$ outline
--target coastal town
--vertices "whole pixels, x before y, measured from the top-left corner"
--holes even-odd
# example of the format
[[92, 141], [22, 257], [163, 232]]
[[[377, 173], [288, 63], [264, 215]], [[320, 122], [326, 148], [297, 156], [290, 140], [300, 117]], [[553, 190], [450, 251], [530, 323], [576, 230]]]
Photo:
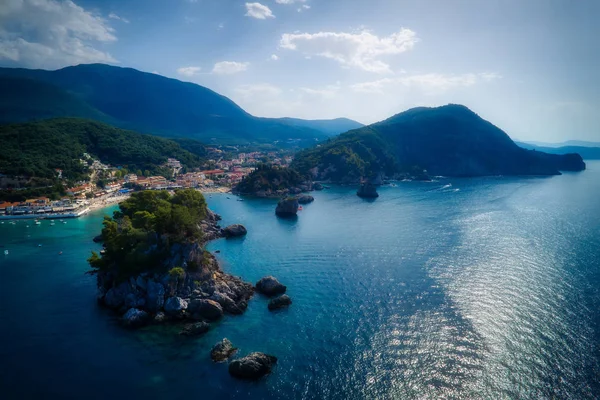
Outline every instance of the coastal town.
[[[52, 199], [43, 196], [16, 202], [0, 201], [0, 219], [76, 218], [91, 210], [118, 203], [128, 197], [133, 192], [141, 190], [167, 190], [172, 191], [185, 188], [193, 188], [205, 193], [227, 193], [247, 175], [254, 171], [259, 163], [269, 163], [273, 165], [288, 166], [292, 160], [291, 156], [281, 151], [268, 151], [236, 152], [237, 148], [232, 146], [210, 147], [206, 148], [209, 158], [206, 163], [206, 169], [187, 171], [179, 160], [170, 157], [161, 167], [169, 173], [162, 175], [152, 175], [147, 171], [129, 171], [124, 167], [105, 164], [84, 152], [80, 161], [90, 169], [90, 178], [66, 189], [66, 195], [58, 199]], [[57, 178], [62, 179], [62, 170], [56, 170]]]

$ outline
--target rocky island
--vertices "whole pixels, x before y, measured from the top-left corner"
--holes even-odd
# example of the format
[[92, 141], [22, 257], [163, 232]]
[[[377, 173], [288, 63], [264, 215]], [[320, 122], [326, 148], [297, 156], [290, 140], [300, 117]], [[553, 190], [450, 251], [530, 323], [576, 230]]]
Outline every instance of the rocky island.
[[233, 193], [264, 198], [281, 198], [290, 195], [295, 195], [314, 190], [321, 190], [324, 188], [319, 184], [315, 184], [309, 179], [299, 174], [296, 170], [289, 168], [266, 164], [261, 164], [250, 174], [245, 177], [238, 185], [233, 188]]
[[[218, 225], [219, 217], [208, 209], [204, 198], [200, 192], [187, 189], [178, 191], [174, 195], [161, 191], [147, 191], [135, 193], [127, 200], [120, 204], [120, 210], [115, 212], [113, 218], [105, 217], [102, 235], [104, 250], [101, 255], [94, 252], [88, 261], [97, 277], [99, 303], [118, 312], [126, 326], [137, 327], [153, 322], [173, 321], [186, 323], [181, 333], [190, 336], [205, 333], [210, 327], [209, 323], [218, 320], [225, 314], [242, 314], [254, 292], [252, 284], [222, 271], [214, 256], [204, 249], [205, 242], [225, 235]], [[232, 227], [228, 236], [243, 233], [240, 227]]]

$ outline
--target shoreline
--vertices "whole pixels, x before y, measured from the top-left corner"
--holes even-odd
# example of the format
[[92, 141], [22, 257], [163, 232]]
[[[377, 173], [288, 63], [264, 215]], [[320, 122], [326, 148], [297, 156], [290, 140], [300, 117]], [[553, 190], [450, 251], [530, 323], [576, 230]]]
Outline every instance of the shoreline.
[[88, 207], [89, 207], [89, 212], [91, 212], [118, 204], [123, 201], [129, 198], [131, 194], [127, 194], [125, 195], [113, 197], [110, 197], [106, 199], [102, 199], [94, 202], [91, 202]]

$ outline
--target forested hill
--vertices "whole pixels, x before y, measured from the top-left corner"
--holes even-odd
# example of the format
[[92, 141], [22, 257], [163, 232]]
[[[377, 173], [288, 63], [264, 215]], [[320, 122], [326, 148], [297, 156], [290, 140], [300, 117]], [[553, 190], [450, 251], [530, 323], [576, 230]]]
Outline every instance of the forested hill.
[[310, 146], [317, 140], [322, 140], [333, 134], [341, 133], [360, 124], [349, 120], [332, 120], [310, 121], [294, 119], [282, 119], [260, 118], [250, 115], [230, 99], [202, 86], [132, 69], [99, 64], [84, 64], [53, 71], [24, 69], [20, 68], [0, 68], [0, 122], [22, 122], [53, 117], [79, 117], [96, 119], [123, 128], [168, 137], [183, 137], [196, 139], [206, 143], [217, 143], [284, 142], [292, 139]]
[[198, 155], [186, 150], [174, 141], [158, 137], [120, 129], [94, 121], [72, 118], [63, 118], [30, 123], [5, 125], [0, 126], [0, 174], [13, 175], [42, 178], [51, 178], [56, 177], [55, 169], [61, 169], [65, 178], [74, 180], [81, 179], [85, 174], [85, 170], [79, 161], [85, 152], [98, 158], [104, 163], [126, 167], [130, 170], [148, 170], [154, 173], [170, 156], [179, 160], [187, 167], [197, 167], [201, 165], [203, 148], [201, 144], [186, 143], [188, 148], [196, 149]]
[[356, 181], [361, 177], [382, 174], [390, 177], [398, 173], [425, 170], [431, 175], [456, 176], [462, 177], [496, 175], [550, 175], [559, 174], [561, 170], [577, 171], [585, 169], [585, 164], [579, 154], [554, 155], [523, 149], [516, 145], [505, 132], [477, 115], [466, 107], [459, 105], [449, 105], [435, 108], [422, 107], [411, 109], [378, 123], [348, 132], [319, 145], [298, 154], [292, 166], [302, 173], [310, 173], [317, 179], [339, 181]]

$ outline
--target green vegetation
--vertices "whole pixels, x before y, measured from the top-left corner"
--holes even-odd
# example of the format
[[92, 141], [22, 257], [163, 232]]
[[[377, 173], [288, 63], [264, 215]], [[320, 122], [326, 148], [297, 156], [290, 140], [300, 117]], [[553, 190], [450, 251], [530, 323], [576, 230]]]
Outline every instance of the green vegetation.
[[260, 191], [274, 191], [286, 189], [297, 186], [306, 181], [304, 177], [299, 174], [296, 170], [285, 167], [281, 167], [265, 164], [260, 164], [255, 171], [248, 175], [236, 186], [235, 190], [240, 193], [247, 194], [254, 194]]
[[124, 128], [162, 136], [194, 138], [210, 144], [269, 142], [284, 144], [290, 139], [299, 139], [307, 146], [320, 139], [345, 131], [349, 126], [356, 127], [360, 124], [348, 120], [314, 121], [262, 118], [253, 117], [229, 99], [202, 86], [132, 69], [99, 64], [88, 64], [64, 68], [56, 71], [0, 68], [0, 77], [5, 82], [0, 84], [0, 122], [20, 122], [57, 117], [69, 117], [90, 118]]
[[336, 182], [357, 181], [362, 177], [374, 175], [380, 171], [390, 176], [398, 169], [393, 155], [389, 150], [385, 140], [367, 128], [348, 132], [326, 142], [314, 148], [302, 151], [296, 157], [291, 167], [306, 174], [310, 173], [311, 168], [320, 167], [324, 172], [320, 179], [329, 179]]
[[202, 163], [202, 158], [183, 149], [180, 145], [171, 140], [118, 129], [102, 123], [72, 118], [64, 118], [31, 123], [0, 126], [0, 173], [12, 176], [34, 177], [47, 179], [49, 183], [56, 182], [57, 174], [56, 169], [61, 169], [63, 178], [73, 181], [85, 180], [89, 172], [87, 167], [80, 160], [86, 152], [103, 162], [116, 166], [121, 166], [133, 171], [168, 174], [167, 169], [160, 167], [170, 156], [179, 160], [187, 167], [199, 167]]
[[559, 169], [580, 170], [586, 168], [578, 155], [550, 157], [544, 153], [528, 151], [518, 147], [505, 132], [481, 118], [466, 107], [458, 104], [434, 108], [419, 107], [406, 111], [381, 122], [345, 133], [319, 146], [299, 153], [291, 166], [301, 173], [309, 173], [318, 180], [347, 181], [356, 181], [361, 177], [368, 177], [380, 173], [391, 177], [395, 175], [421, 177], [424, 170], [433, 175], [457, 176], [510, 175], [540, 175], [557, 174]]
[[[113, 217], [105, 217], [102, 230], [105, 252], [101, 257], [94, 251], [88, 260], [94, 271], [112, 271], [118, 276], [123, 277], [160, 267], [173, 245], [188, 243], [201, 239], [203, 234], [199, 224], [205, 217], [208, 210], [202, 193], [192, 189], [178, 190], [173, 196], [164, 191], [146, 191], [134, 193], [131, 197], [120, 204], [120, 210], [115, 212]], [[175, 268], [170, 271], [171, 276], [180, 276], [181, 268]]]
[[185, 274], [185, 270], [183, 268], [179, 267], [173, 267], [169, 272], [169, 274], [172, 278], [180, 280], [184, 278]]

